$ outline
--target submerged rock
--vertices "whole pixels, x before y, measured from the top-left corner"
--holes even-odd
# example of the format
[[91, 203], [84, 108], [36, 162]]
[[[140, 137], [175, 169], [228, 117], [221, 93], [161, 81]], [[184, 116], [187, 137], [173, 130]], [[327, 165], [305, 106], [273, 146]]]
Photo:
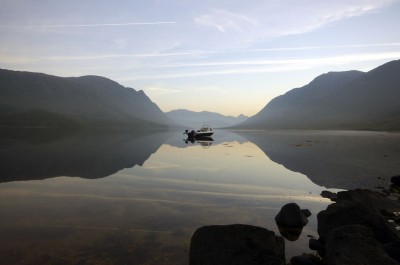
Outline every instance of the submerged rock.
[[240, 265], [244, 264], [255, 265], [286, 265], [284, 244], [284, 240], [281, 236], [276, 236], [274, 232], [261, 227], [239, 224], [233, 225], [215, 225], [202, 227], [196, 230], [192, 237], [190, 249], [189, 260], [189, 265]]

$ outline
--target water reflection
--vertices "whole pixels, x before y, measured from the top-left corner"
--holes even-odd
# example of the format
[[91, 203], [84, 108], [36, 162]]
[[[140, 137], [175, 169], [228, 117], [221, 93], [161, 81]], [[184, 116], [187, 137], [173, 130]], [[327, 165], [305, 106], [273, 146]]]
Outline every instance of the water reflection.
[[0, 182], [23, 180], [36, 180], [60, 176], [68, 176], [92, 179], [101, 178], [111, 175], [125, 168], [130, 168], [136, 165], [142, 165], [163, 143], [169, 137], [165, 133], [154, 131], [83, 131], [66, 134], [59, 131], [37, 130], [27, 130], [22, 133], [17, 134], [13, 131], [3, 132], [0, 143], [0, 159], [2, 163], [0, 170]]
[[213, 138], [209, 137], [188, 137], [187, 139], [183, 139], [186, 144], [190, 144], [188, 143], [194, 144], [198, 144], [205, 148], [210, 148], [214, 140]]
[[318, 185], [329, 188], [346, 189], [385, 187], [389, 185], [391, 176], [399, 174], [400, 170], [400, 133], [372, 132], [337, 131], [269, 131], [265, 132], [249, 131], [243, 131], [238, 133], [255, 144], [273, 161], [292, 171], [302, 173]]
[[287, 227], [277, 225], [281, 236], [290, 241], [294, 241], [298, 240], [302, 232], [303, 228], [304, 227]]
[[[201, 143], [186, 143], [182, 141], [181, 132], [105, 132], [93, 134], [86, 132], [56, 135], [50, 137], [33, 136], [27, 139], [17, 136], [0, 138], [1, 173], [0, 198], [0, 264], [188, 264], [188, 253], [191, 235], [199, 227], [207, 225], [240, 223], [265, 227], [279, 234], [274, 218], [284, 204], [294, 202], [313, 213], [297, 242], [287, 241], [286, 252], [288, 257], [308, 251], [308, 235], [316, 236], [316, 214], [331, 202], [319, 196], [324, 188], [313, 183], [305, 175], [288, 170], [296, 160], [307, 161], [308, 153], [300, 152], [298, 143], [307, 144], [309, 135], [286, 137], [265, 133], [238, 134], [227, 132], [217, 132], [210, 148], [204, 149]], [[326, 167], [320, 168], [314, 163], [304, 163], [311, 167], [310, 172], [326, 172]], [[397, 158], [395, 145], [385, 153], [391, 158]], [[342, 159], [331, 155], [329, 160]], [[82, 178], [72, 178], [64, 176], [78, 176]], [[316, 154], [312, 152], [314, 161]]]

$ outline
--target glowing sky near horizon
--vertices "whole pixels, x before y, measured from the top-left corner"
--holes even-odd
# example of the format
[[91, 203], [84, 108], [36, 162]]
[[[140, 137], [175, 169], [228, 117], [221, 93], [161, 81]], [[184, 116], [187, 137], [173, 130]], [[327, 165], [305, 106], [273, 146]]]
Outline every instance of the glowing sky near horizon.
[[207, 110], [235, 116], [240, 114], [253, 115], [259, 111], [273, 98], [293, 88], [305, 85], [318, 75], [330, 71], [358, 70], [367, 71], [391, 60], [400, 59], [400, 0], [336, 0], [332, 1], [302, 0], [271, 0], [267, 1], [213, 0], [196, 1], [188, 0], [128, 0], [114, 1], [108, 0], [62, 1], [0, 0], [0, 68], [38, 72], [61, 76], [101, 75], [114, 80], [125, 86], [144, 91], [163, 111], [183, 108], [198, 111]]

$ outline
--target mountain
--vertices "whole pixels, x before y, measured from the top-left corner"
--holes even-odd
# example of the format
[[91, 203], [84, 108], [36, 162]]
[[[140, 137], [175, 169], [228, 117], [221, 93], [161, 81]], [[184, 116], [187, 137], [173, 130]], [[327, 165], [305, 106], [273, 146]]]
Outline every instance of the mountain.
[[400, 130], [400, 59], [383, 65], [366, 73], [357, 71], [337, 72], [331, 72], [321, 75], [305, 86], [291, 90], [285, 94], [277, 97], [272, 100], [257, 114], [237, 126], [237, 128], [266, 129], [345, 129], [368, 130]]
[[0, 126], [47, 126], [51, 127], [86, 126], [114, 126], [155, 127], [164, 126], [170, 122], [163, 112], [147, 97], [143, 91], [137, 91], [131, 88], [125, 87], [107, 78], [95, 76], [70, 77], [66, 78], [37, 73], [13, 71], [0, 69]]
[[212, 127], [218, 128], [227, 127], [235, 125], [244, 121], [248, 118], [242, 114], [237, 117], [229, 116], [225, 116], [218, 113], [205, 111], [200, 112], [196, 112], [182, 109], [179, 109], [164, 113], [169, 117], [169, 118], [177, 123], [182, 126], [190, 128], [194, 128], [201, 127], [204, 123]]

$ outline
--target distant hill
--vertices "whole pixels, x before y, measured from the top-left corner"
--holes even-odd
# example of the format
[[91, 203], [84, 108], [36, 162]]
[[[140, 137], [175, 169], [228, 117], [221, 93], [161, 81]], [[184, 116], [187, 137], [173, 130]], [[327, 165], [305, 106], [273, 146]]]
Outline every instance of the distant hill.
[[89, 76], [65, 78], [38, 73], [13, 71], [0, 69], [0, 126], [28, 126], [63, 127], [86, 126], [106, 126], [163, 127], [170, 122], [163, 112], [146, 96], [144, 92], [125, 87], [109, 79], [98, 76]]
[[383, 65], [366, 73], [357, 71], [337, 72], [330, 72], [317, 77], [312, 82], [305, 86], [291, 90], [285, 94], [277, 97], [272, 100], [257, 114], [237, 126], [237, 128], [260, 129], [345, 129], [368, 130], [400, 130], [400, 59]]
[[249, 117], [240, 114], [238, 117], [229, 116], [225, 116], [218, 113], [205, 111], [200, 112], [196, 112], [182, 109], [179, 109], [164, 113], [169, 117], [169, 118], [177, 123], [182, 126], [190, 128], [194, 128], [201, 127], [204, 123], [212, 127], [219, 128], [227, 127], [235, 125], [244, 121]]

